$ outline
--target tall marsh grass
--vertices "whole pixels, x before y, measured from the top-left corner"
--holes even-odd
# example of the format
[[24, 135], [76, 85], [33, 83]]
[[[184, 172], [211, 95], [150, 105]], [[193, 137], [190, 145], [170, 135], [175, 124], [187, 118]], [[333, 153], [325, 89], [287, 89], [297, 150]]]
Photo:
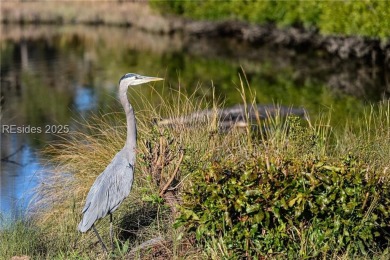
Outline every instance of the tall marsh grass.
[[[117, 247], [111, 256], [115, 258], [140, 258], [144, 259], [163, 258], [210, 258], [217, 259], [234, 257], [223, 236], [198, 243], [184, 227], [173, 229], [174, 221], [181, 213], [176, 205], [182, 203], [183, 195], [187, 194], [198, 181], [194, 175], [215, 167], [215, 162], [224, 160], [245, 162], [247, 157], [260, 156], [268, 169], [288, 158], [298, 161], [307, 158], [327, 157], [335, 161], [341, 156], [353, 153], [377, 174], [381, 175], [380, 180], [384, 183], [389, 183], [390, 141], [390, 102], [386, 101], [372, 107], [359, 122], [352, 122], [341, 131], [334, 131], [326, 116], [318, 122], [313, 122], [309, 119], [286, 119], [277, 114], [253, 122], [244, 128], [233, 127], [228, 131], [220, 132], [217, 114], [207, 116], [195, 122], [180, 122], [181, 117], [206, 108], [216, 111], [223, 104], [216, 99], [209, 101], [194, 94], [187, 94], [177, 90], [170, 90], [171, 100], [165, 100], [156, 90], [153, 104], [146, 96], [130, 91], [136, 112], [138, 131], [138, 148], [135, 181], [130, 195], [114, 214]], [[0, 233], [2, 253], [1, 257], [9, 258], [15, 255], [27, 255], [33, 258], [46, 259], [88, 259], [106, 259], [93, 232], [81, 234], [75, 229], [81, 217], [80, 213], [88, 191], [93, 182], [124, 144], [126, 133], [125, 116], [122, 111], [103, 115], [96, 115], [87, 120], [77, 122], [78, 129], [74, 129], [61, 141], [49, 145], [44, 151], [48, 159], [47, 163], [54, 167], [50, 177], [43, 180], [38, 192], [34, 221], [18, 222]], [[97, 222], [97, 227], [103, 236], [103, 240], [108, 241], [108, 219]], [[136, 246], [155, 238], [162, 238], [150, 247], [132, 251]], [[245, 92], [244, 84], [241, 80], [241, 91], [244, 101], [250, 104], [253, 98]], [[302, 251], [307, 250], [314, 239], [300, 239]], [[170, 124], [159, 124], [160, 120], [169, 118]], [[306, 142], [316, 136], [316, 146]], [[295, 132], [291, 131], [291, 124], [296, 124]], [[268, 257], [279, 257], [271, 252]], [[331, 258], [345, 257], [338, 254]], [[379, 251], [378, 256], [387, 254]]]

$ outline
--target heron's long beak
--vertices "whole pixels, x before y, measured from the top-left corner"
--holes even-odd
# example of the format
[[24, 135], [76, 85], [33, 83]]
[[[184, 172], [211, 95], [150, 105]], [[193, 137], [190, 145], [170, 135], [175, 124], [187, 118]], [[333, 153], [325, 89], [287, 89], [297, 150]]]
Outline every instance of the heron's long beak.
[[157, 77], [141, 76], [143, 77], [138, 79], [138, 80], [143, 83], [145, 83], [155, 81], [160, 81], [165, 79]]
[[[157, 77], [153, 77], [138, 75], [136, 75], [132, 77], [130, 83], [129, 81], [129, 86], [133, 86], [142, 84], [154, 81], [159, 81], [164, 79], [162, 78]], [[133, 75], [135, 74], [131, 74], [129, 75]]]
[[164, 78], [154, 77], [146, 77], [145, 76], [146, 80], [151, 81], [157, 81], [164, 80]]

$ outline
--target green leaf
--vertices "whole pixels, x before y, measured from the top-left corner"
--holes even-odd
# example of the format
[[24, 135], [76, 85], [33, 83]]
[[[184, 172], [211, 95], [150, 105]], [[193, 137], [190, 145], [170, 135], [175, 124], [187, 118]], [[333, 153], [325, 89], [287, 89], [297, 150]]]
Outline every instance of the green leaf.
[[254, 222], [254, 223], [258, 223], [262, 222], [265, 216], [263, 211], [261, 210], [259, 210], [257, 214], [255, 214], [253, 218]]
[[251, 213], [256, 212], [261, 208], [261, 205], [260, 204], [256, 204], [254, 205], [247, 205], [246, 210], [247, 213]]
[[290, 207], [294, 206], [295, 202], [300, 198], [298, 196], [296, 197], [293, 199], [292, 199], [288, 202], [288, 206]]
[[322, 166], [322, 168], [333, 172], [341, 172], [342, 168], [334, 166], [323, 165], [325, 166]]

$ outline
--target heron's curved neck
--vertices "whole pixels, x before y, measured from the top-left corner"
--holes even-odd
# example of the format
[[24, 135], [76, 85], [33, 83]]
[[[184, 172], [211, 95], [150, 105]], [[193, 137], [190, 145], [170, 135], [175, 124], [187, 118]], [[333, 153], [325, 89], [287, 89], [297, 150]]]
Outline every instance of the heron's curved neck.
[[124, 91], [120, 91], [120, 101], [125, 111], [127, 124], [127, 135], [126, 142], [125, 146], [130, 147], [128, 148], [135, 149], [136, 147], [136, 138], [137, 140], [136, 131], [136, 121], [133, 108], [129, 102], [127, 96], [127, 92], [125, 89]]

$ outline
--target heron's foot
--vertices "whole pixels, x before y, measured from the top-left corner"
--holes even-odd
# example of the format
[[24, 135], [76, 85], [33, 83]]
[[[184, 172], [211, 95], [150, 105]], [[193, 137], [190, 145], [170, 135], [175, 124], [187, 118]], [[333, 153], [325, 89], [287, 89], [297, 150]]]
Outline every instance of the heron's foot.
[[101, 243], [102, 247], [104, 252], [107, 254], [109, 253], [107, 248], [105, 244], [102, 242]]
[[94, 225], [92, 227], [98, 239], [102, 246], [103, 250], [106, 254], [108, 254], [108, 250], [106, 246], [102, 240], [97, 230]]
[[111, 242], [112, 252], [116, 251], [115, 250], [115, 247], [113, 239], [111, 237]]

